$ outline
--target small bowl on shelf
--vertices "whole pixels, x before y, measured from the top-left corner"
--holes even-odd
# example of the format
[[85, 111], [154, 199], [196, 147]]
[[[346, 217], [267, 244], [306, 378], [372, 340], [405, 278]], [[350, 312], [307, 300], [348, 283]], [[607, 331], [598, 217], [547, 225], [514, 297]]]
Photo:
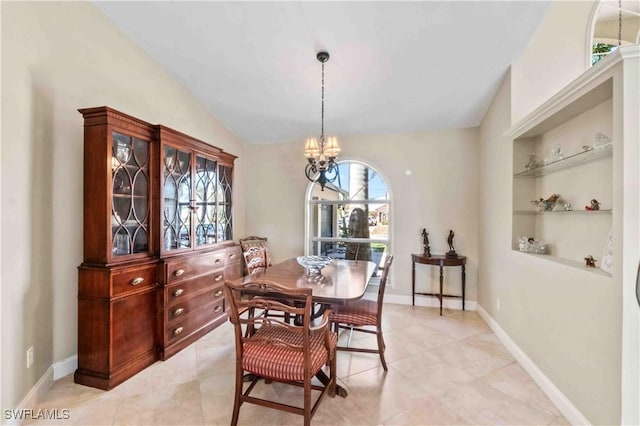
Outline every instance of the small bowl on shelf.
[[332, 258], [325, 256], [297, 256], [297, 262], [307, 271], [307, 275], [315, 275], [320, 274], [321, 270], [326, 266], [330, 264], [333, 260]]

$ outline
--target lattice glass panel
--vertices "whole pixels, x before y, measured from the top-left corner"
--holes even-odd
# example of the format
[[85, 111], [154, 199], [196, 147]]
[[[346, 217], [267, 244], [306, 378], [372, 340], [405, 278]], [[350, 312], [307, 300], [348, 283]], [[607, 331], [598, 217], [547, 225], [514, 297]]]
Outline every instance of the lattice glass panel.
[[232, 206], [232, 169], [225, 166], [220, 166], [218, 179], [219, 178], [217, 194], [218, 195], [216, 215], [217, 219], [217, 235], [218, 241], [227, 241], [233, 239]]
[[196, 155], [195, 189], [196, 225], [196, 246], [216, 243], [215, 221], [216, 203], [216, 172], [217, 162], [211, 159]]
[[181, 151], [170, 146], [164, 146], [163, 171], [163, 242], [164, 250], [171, 250], [181, 248], [188, 248], [192, 246], [191, 237], [191, 155], [187, 152]]
[[112, 156], [111, 160], [112, 176], [112, 197], [111, 220], [112, 252], [113, 256], [120, 256], [148, 252], [149, 248], [148, 234], [149, 230], [149, 199], [150, 195], [149, 176], [149, 142], [116, 132], [112, 132]]

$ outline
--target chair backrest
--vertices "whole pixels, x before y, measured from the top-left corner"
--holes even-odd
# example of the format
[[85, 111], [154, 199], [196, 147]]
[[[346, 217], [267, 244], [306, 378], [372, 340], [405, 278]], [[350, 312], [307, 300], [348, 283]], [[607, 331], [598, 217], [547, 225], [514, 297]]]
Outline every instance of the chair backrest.
[[[229, 319], [234, 326], [236, 346], [236, 359], [241, 361], [244, 348], [244, 344], [248, 341], [266, 343], [285, 346], [289, 349], [304, 352], [305, 362], [310, 362], [310, 336], [310, 332], [312, 304], [312, 288], [291, 289], [269, 280], [262, 280], [258, 279], [251, 282], [237, 284], [231, 281], [226, 281], [224, 288], [225, 296], [230, 305], [230, 312]], [[271, 338], [267, 341], [261, 342], [259, 333], [255, 334], [260, 328], [265, 326], [274, 327], [282, 327], [301, 335], [301, 345], [297, 345]], [[258, 316], [241, 317], [240, 312], [260, 310], [276, 311], [302, 317], [302, 325], [294, 325], [272, 317]], [[279, 300], [284, 299], [297, 299], [296, 306], [284, 304]], [[242, 325], [255, 331], [249, 336], [245, 336], [242, 331]]]
[[393, 261], [394, 257], [393, 255], [387, 255], [385, 260], [383, 273], [379, 284], [378, 297], [377, 301], [378, 305], [378, 318], [380, 319], [382, 311], [383, 300], [390, 268]]
[[245, 264], [246, 274], [250, 275], [256, 273], [265, 271], [267, 267], [267, 257], [265, 248], [256, 246], [252, 246], [245, 251], [243, 253]]
[[[248, 236], [250, 237], [243, 238], [239, 240], [242, 252], [246, 254], [249, 250], [255, 247], [260, 248], [264, 251], [265, 264], [264, 268], [272, 266], [271, 258], [267, 242], [267, 238], [263, 237], [255, 236]], [[245, 274], [250, 274], [253, 272], [248, 269], [248, 265], [249, 264], [245, 263]]]

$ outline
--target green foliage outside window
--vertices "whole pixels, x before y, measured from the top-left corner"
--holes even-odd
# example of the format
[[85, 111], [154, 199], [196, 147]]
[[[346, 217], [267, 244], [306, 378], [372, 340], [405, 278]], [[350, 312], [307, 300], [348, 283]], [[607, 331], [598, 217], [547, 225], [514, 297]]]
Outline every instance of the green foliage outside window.
[[617, 46], [605, 43], [597, 42], [593, 44], [592, 51], [592, 65], [596, 64], [608, 54], [617, 48]]

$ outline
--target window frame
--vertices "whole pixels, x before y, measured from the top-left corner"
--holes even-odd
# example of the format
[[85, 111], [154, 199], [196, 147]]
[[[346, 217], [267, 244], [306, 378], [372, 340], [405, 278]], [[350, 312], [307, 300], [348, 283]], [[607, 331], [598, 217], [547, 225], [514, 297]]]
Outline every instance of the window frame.
[[[378, 266], [378, 274], [371, 279], [370, 284], [377, 285], [379, 281], [384, 264], [384, 259], [391, 251], [393, 243], [393, 218], [394, 214], [392, 190], [389, 186], [389, 180], [384, 174], [380, 172], [380, 169], [369, 163], [358, 159], [348, 158], [337, 161], [338, 166], [351, 163], [356, 163], [372, 170], [377, 173], [385, 186], [387, 196], [384, 200], [378, 199], [359, 199], [315, 200], [312, 199], [317, 183], [310, 182], [307, 187], [305, 194], [305, 209], [304, 254], [309, 255], [314, 244], [337, 242], [352, 243], [382, 243], [386, 245], [385, 253]], [[388, 205], [387, 220], [387, 236], [384, 238], [379, 237], [369, 238], [355, 238], [327, 237], [315, 236], [311, 227], [313, 222], [311, 215], [314, 213], [312, 208], [321, 205], [331, 205], [336, 206], [346, 204]], [[388, 285], [392, 286], [389, 280]]]

